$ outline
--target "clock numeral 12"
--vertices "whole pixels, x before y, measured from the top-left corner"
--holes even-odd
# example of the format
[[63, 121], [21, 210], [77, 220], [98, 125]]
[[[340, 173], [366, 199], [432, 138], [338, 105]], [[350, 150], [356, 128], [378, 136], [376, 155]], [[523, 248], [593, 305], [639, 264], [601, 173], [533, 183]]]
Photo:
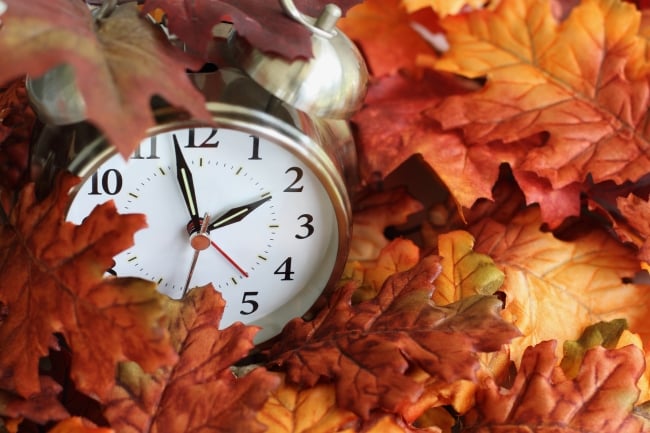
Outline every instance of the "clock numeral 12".
[[259, 303], [255, 300], [250, 298], [256, 297], [259, 292], [254, 292], [244, 292], [242, 299], [242, 304], [246, 304], [249, 308], [247, 311], [243, 309], [239, 311], [241, 315], [248, 315], [252, 314], [259, 309]]
[[195, 148], [199, 147], [204, 148], [217, 148], [219, 145], [219, 140], [211, 142], [211, 141], [216, 135], [219, 129], [212, 128], [210, 133], [208, 137], [201, 142], [201, 143], [197, 145], [195, 136], [196, 132], [194, 128], [188, 129], [188, 138], [187, 145], [184, 146], [187, 148]]
[[121, 173], [116, 169], [107, 169], [101, 176], [101, 180], [98, 172], [93, 173], [91, 177], [91, 190], [87, 195], [99, 195], [103, 194], [114, 195], [119, 194], [122, 188], [123, 182]]

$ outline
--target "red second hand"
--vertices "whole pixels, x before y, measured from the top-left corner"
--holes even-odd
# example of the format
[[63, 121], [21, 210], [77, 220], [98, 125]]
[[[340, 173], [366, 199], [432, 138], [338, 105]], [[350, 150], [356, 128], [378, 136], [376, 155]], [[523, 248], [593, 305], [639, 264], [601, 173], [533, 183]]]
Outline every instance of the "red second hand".
[[248, 277], [248, 273], [243, 269], [226, 253], [213, 241], [210, 241], [212, 246], [233, 266], [245, 277], [247, 278]]

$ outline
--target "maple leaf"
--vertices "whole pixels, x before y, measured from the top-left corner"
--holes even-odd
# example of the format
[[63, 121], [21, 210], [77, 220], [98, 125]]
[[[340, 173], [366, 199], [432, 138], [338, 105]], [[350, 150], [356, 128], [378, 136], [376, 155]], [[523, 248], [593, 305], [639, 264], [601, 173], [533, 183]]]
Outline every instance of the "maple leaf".
[[[191, 51], [206, 55], [213, 36], [212, 30], [214, 26], [224, 21], [231, 22], [238, 33], [253, 46], [264, 52], [280, 55], [290, 60], [297, 58], [308, 58], [312, 56], [311, 33], [307, 28], [284, 13], [279, 2], [271, 2], [263, 0], [205, 0], [199, 1], [177, 0], [144, 0], [144, 12], [150, 12], [158, 8], [166, 12], [170, 30], [187, 44]], [[329, 0], [302, 0], [295, 2], [298, 10], [309, 16], [318, 17]], [[343, 13], [362, 0], [341, 0], [336, 2]]]
[[634, 346], [611, 350], [600, 347], [589, 349], [575, 379], [567, 379], [557, 364], [555, 341], [546, 341], [526, 350], [513, 384], [509, 389], [500, 388], [493, 381], [477, 391], [475, 411], [465, 418], [465, 432], [533, 431], [627, 433], [646, 431], [641, 419], [631, 413], [638, 394], [635, 384], [643, 369], [643, 356], [641, 351]]
[[632, 249], [625, 247], [604, 230], [595, 228], [571, 241], [558, 240], [552, 233], [541, 231], [542, 223], [538, 208], [532, 207], [522, 212], [505, 225], [488, 218], [480, 221], [469, 229], [476, 239], [475, 250], [489, 255], [507, 276], [501, 290], [508, 296], [503, 315], [522, 331], [523, 336], [510, 344], [513, 360], [518, 361], [525, 348], [544, 340], [555, 339], [562, 342], [577, 339], [585, 327], [593, 323], [621, 318], [626, 319], [632, 331], [640, 334], [644, 342], [650, 341], [650, 330], [648, 326], [646, 306], [650, 299], [650, 292], [647, 285], [626, 282], [641, 269]]
[[465, 137], [470, 143], [511, 142], [540, 133], [548, 133], [548, 139], [540, 146], [528, 150], [517, 168], [547, 179], [553, 189], [559, 189], [584, 180], [590, 173], [596, 182], [611, 179], [618, 183], [628, 180], [636, 180], [650, 171], [650, 160], [648, 154], [647, 106], [650, 93], [644, 70], [646, 40], [639, 35], [641, 15], [632, 4], [615, 0], [584, 0], [561, 22], [554, 18], [548, 1], [526, 0], [503, 0], [493, 11], [483, 10], [446, 18], [441, 22], [447, 33], [451, 49], [442, 58], [433, 62], [435, 68], [473, 78], [486, 78], [486, 85], [477, 92], [447, 98], [429, 113], [447, 128], [462, 128]]
[[71, 417], [56, 424], [53, 428], [49, 430], [49, 433], [114, 433], [114, 430], [110, 428], [92, 426], [91, 424], [79, 417]]
[[406, 8], [411, 13], [424, 8], [432, 8], [440, 17], [444, 17], [448, 15], [454, 15], [465, 9], [480, 9], [488, 2], [485, 0], [401, 0], [401, 2]]
[[215, 432], [247, 431], [252, 433], [264, 431], [263, 426], [255, 420], [255, 415], [265, 403], [271, 390], [279, 385], [280, 378], [259, 367], [242, 377], [236, 378], [230, 367], [246, 355], [253, 346], [252, 340], [258, 329], [236, 323], [224, 329], [218, 329], [226, 301], [210, 285], [190, 291], [182, 301], [169, 300], [167, 307], [171, 338], [179, 356], [177, 363], [162, 368], [151, 374], [145, 374], [136, 363], [121, 363], [118, 373], [118, 382], [106, 402], [104, 413], [113, 428], [120, 433], [137, 432], [181, 433], [204, 429]]
[[416, 17], [408, 13], [402, 5], [401, 0], [367, 0], [351, 9], [345, 18], [340, 21], [340, 28], [353, 40], [357, 43], [364, 54], [370, 71], [376, 77], [393, 74], [403, 68], [412, 68], [416, 66], [418, 55], [436, 56], [435, 50], [426, 40], [421, 37], [414, 27], [418, 25], [426, 26], [430, 29], [435, 29], [437, 20], [434, 13], [424, 11]]
[[62, 387], [49, 377], [43, 376], [39, 378], [40, 384], [41, 392], [26, 398], [21, 397], [6, 391], [0, 390], [0, 416], [17, 419], [22, 418], [27, 418], [41, 424], [54, 420], [61, 420], [67, 418], [69, 415], [67, 411], [59, 402], [57, 398], [62, 389]]
[[77, 0], [6, 0], [7, 10], [3, 16], [0, 34], [0, 84], [25, 75], [38, 77], [57, 65], [68, 64], [73, 68], [76, 84], [85, 102], [86, 118], [98, 127], [122, 154], [129, 155], [144, 136], [147, 129], [155, 124], [150, 105], [152, 96], [160, 96], [172, 105], [181, 107], [197, 118], [210, 122], [211, 117], [201, 102], [204, 98], [187, 77], [186, 69], [199, 69], [201, 61], [192, 60], [170, 45], [163, 33], [141, 16], [134, 4], [119, 5], [109, 17], [95, 23], [85, 3]]
[[630, 193], [625, 197], [618, 197], [616, 201], [617, 207], [625, 219], [626, 225], [618, 223], [614, 225], [614, 229], [622, 240], [634, 243], [639, 249], [638, 258], [650, 264], [650, 202]]
[[25, 179], [25, 174], [28, 164], [29, 146], [36, 117], [30, 108], [25, 88], [24, 80], [15, 80], [4, 89], [0, 89], [0, 184], [5, 187], [18, 188]]
[[103, 273], [112, 265], [112, 256], [133, 244], [133, 232], [145, 225], [142, 215], [118, 215], [112, 201], [97, 208], [78, 226], [63, 220], [70, 199], [68, 192], [77, 181], [70, 176], [63, 176], [51, 195], [36, 203], [33, 183], [24, 188], [17, 203], [8, 213], [7, 220], [0, 228], [0, 273], [4, 277], [0, 289], [0, 302], [3, 312], [0, 330], [0, 387], [26, 397], [39, 392], [38, 367], [39, 358], [48, 355], [48, 349], [59, 347], [54, 333], [60, 333], [72, 350], [71, 376], [80, 390], [89, 395], [100, 398], [113, 387], [115, 366], [118, 361], [133, 360], [149, 371], [173, 361], [176, 355], [170, 345], [163, 326], [162, 295], [157, 292], [153, 283], [142, 280], [123, 278], [103, 279]]
[[443, 307], [435, 306], [430, 299], [435, 279], [440, 273], [439, 257], [427, 256], [414, 269], [391, 276], [374, 299], [350, 305], [352, 295], [357, 288], [355, 283], [348, 284], [332, 295], [328, 308], [321, 310], [311, 322], [296, 318], [286, 326], [276, 344], [268, 350], [272, 363], [283, 367], [292, 383], [313, 386], [322, 378], [335, 381], [337, 401], [340, 407], [350, 410], [367, 420], [371, 410], [382, 409], [391, 412], [399, 412], [415, 401], [422, 392], [423, 385], [405, 375], [408, 369], [415, 366], [448, 382], [464, 378], [473, 378], [477, 365], [476, 352], [496, 350], [519, 333], [499, 317], [500, 301], [493, 297], [474, 297]]

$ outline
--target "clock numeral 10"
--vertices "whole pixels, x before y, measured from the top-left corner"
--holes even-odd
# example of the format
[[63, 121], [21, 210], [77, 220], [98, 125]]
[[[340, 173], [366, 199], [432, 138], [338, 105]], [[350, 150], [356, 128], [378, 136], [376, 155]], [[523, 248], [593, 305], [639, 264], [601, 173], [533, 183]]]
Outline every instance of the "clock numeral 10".
[[102, 174], [100, 180], [100, 174], [96, 172], [92, 174], [90, 183], [91, 187], [91, 191], [87, 195], [102, 195], [100, 194], [114, 195], [119, 194], [122, 188], [123, 180], [121, 173], [116, 169], [108, 169]]
[[249, 292], [244, 292], [242, 299], [242, 304], [245, 304], [249, 308], [240, 310], [240, 315], [248, 315], [252, 314], [259, 309], [259, 303], [253, 298], [257, 296], [259, 292]]

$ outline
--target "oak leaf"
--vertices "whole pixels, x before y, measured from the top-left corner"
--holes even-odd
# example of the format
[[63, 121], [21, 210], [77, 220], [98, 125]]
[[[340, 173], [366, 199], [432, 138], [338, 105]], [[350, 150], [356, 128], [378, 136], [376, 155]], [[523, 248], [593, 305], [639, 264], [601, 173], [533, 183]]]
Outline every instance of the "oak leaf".
[[416, 31], [415, 26], [426, 26], [430, 29], [434, 28], [438, 18], [433, 13], [424, 11], [417, 17], [407, 12], [403, 5], [401, 0], [367, 0], [351, 9], [345, 18], [341, 20], [340, 27], [347, 35], [358, 44], [363, 53], [372, 75], [376, 77], [393, 74], [403, 68], [415, 68], [419, 55], [436, 56], [435, 49]]
[[469, 229], [476, 239], [475, 250], [489, 255], [506, 275], [505, 281], [501, 289], [506, 294], [507, 300], [503, 315], [522, 331], [523, 336], [510, 344], [513, 359], [518, 362], [525, 348], [544, 340], [555, 339], [561, 342], [577, 339], [585, 327], [597, 322], [622, 318], [627, 320], [631, 331], [640, 334], [645, 344], [650, 340], [650, 330], [648, 326], [646, 306], [650, 300], [650, 292], [647, 285], [627, 282], [641, 269], [633, 250], [622, 245], [603, 229], [593, 229], [576, 239], [568, 241], [558, 240], [552, 233], [541, 231], [542, 222], [539, 211], [535, 206], [522, 212], [505, 225], [486, 218]]
[[201, 66], [201, 61], [191, 59], [172, 46], [162, 32], [141, 16], [134, 4], [119, 5], [108, 18], [95, 23], [85, 3], [77, 0], [6, 0], [7, 10], [3, 16], [0, 31], [0, 85], [16, 78], [26, 75], [38, 77], [54, 67], [65, 63], [73, 67], [76, 85], [84, 99], [86, 118], [100, 129], [123, 155], [129, 155], [144, 136], [147, 129], [155, 124], [150, 104], [153, 96], [160, 96], [172, 105], [181, 107], [196, 118], [210, 121], [211, 117], [205, 108], [202, 95], [191, 83], [186, 74], [187, 68], [195, 70]]
[[106, 401], [104, 413], [113, 428], [120, 433], [168, 432], [177, 433], [196, 431], [222, 432], [243, 431], [254, 433], [264, 431], [263, 426], [255, 420], [255, 415], [263, 406], [269, 396], [269, 392], [278, 386], [280, 378], [259, 367], [241, 377], [236, 377], [230, 367], [245, 356], [253, 346], [253, 338], [258, 329], [238, 322], [224, 329], [218, 329], [225, 305], [223, 299], [210, 285], [190, 291], [182, 301], [169, 300], [166, 307], [168, 313], [171, 338], [179, 357], [177, 363], [162, 368], [151, 374], [145, 374], [136, 363], [124, 363], [119, 366], [117, 384]]
[[475, 409], [466, 419], [465, 432], [518, 432], [529, 431], [631, 433], [646, 431], [641, 419], [631, 413], [639, 391], [634, 384], [643, 370], [643, 354], [637, 347], [633, 346], [610, 350], [600, 347], [593, 348], [587, 352], [577, 375], [574, 379], [567, 378], [557, 363], [555, 341], [546, 341], [526, 350], [513, 384], [510, 388], [505, 389], [492, 382], [477, 391]]
[[500, 301], [493, 297], [472, 297], [457, 303], [442, 307], [434, 305], [430, 298], [434, 288], [434, 282], [441, 270], [438, 257], [427, 256], [411, 270], [393, 275], [387, 280], [375, 298], [351, 306], [351, 297], [357, 287], [352, 282], [331, 295], [329, 307], [321, 310], [311, 322], [296, 318], [286, 326], [277, 343], [269, 349], [271, 362], [284, 368], [290, 382], [306, 386], [314, 386], [322, 379], [334, 381], [336, 388], [336, 396], [339, 406], [367, 419], [372, 410], [379, 409], [398, 413], [414, 402], [422, 393], [424, 385], [404, 374], [411, 368], [419, 367], [429, 374], [450, 382], [465, 378], [472, 379], [478, 366], [476, 352], [494, 351], [517, 335], [518, 331], [499, 317]]
[[112, 264], [112, 256], [132, 245], [134, 232], [145, 225], [142, 215], [119, 215], [111, 201], [97, 208], [78, 226], [64, 220], [66, 209], [70, 199], [68, 192], [77, 180], [67, 176], [62, 178], [53, 192], [41, 202], [35, 200], [33, 183], [24, 188], [15, 206], [10, 210], [5, 209], [8, 218], [0, 228], [0, 274], [4, 276], [0, 289], [0, 305], [2, 309], [0, 330], [0, 387], [26, 397], [39, 392], [38, 367], [39, 358], [47, 355], [49, 349], [60, 347], [54, 334], [61, 334], [72, 351], [71, 376], [80, 391], [97, 398], [104, 396], [113, 387], [115, 367], [118, 361], [132, 360], [151, 370], [173, 361], [176, 355], [171, 347], [163, 324], [162, 295], [156, 291], [155, 284], [142, 280], [123, 278], [104, 279], [103, 274]]
[[[284, 13], [279, 2], [272, 2], [261, 0], [144, 0], [144, 12], [150, 12], [161, 8], [166, 14], [170, 30], [187, 44], [190, 50], [208, 57], [209, 45], [213, 37], [212, 31], [214, 26], [224, 21], [231, 22], [239, 35], [246, 39], [251, 45], [266, 53], [279, 55], [289, 60], [312, 57], [311, 33], [307, 28]], [[318, 17], [329, 0], [296, 0], [295, 5], [300, 12], [309, 16]], [[344, 14], [352, 6], [362, 0], [341, 0], [336, 2]]]
[[650, 171], [650, 159], [648, 152], [647, 107], [650, 93], [644, 69], [646, 40], [639, 34], [641, 15], [632, 4], [615, 0], [582, 0], [562, 22], [553, 16], [549, 1], [525, 0], [503, 0], [492, 10], [482, 10], [446, 18], [441, 22], [447, 33], [451, 49], [443, 57], [432, 62], [435, 68], [468, 77], [486, 79], [486, 85], [477, 92], [447, 98], [430, 112], [446, 128], [461, 128], [469, 143], [511, 142], [541, 133], [548, 133], [548, 138], [541, 146], [529, 150], [517, 168], [547, 179], [554, 190], [561, 189], [575, 182], [582, 183], [590, 173], [596, 182], [611, 179], [618, 183], [636, 180]]

